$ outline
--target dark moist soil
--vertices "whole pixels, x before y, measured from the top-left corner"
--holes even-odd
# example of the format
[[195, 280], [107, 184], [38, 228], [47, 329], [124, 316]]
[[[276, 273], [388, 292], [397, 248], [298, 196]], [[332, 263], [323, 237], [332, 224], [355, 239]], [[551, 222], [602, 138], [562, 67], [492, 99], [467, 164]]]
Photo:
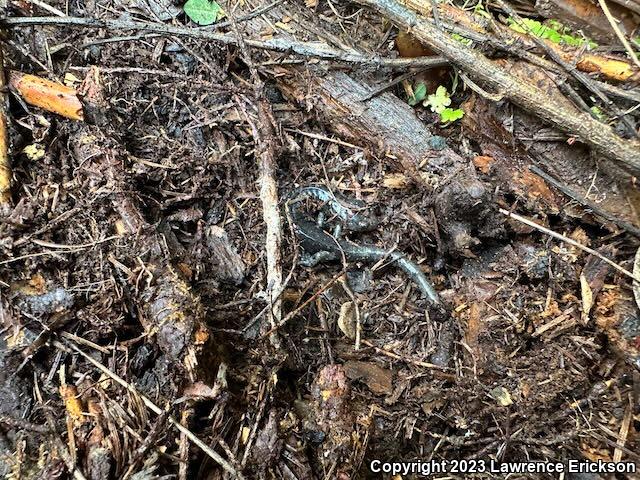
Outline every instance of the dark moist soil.
[[[625, 234], [614, 235], [585, 214], [565, 215], [567, 200], [554, 194], [555, 212], [507, 181], [501, 166], [489, 170], [470, 160], [487, 152], [487, 146], [457, 126], [442, 128], [427, 109], [417, 110], [430, 129], [464, 158], [463, 167], [441, 171], [432, 186], [418, 185], [382, 152], [341, 145], [318, 113], [284, 97], [274, 81], [274, 67], [259, 66], [281, 132], [277, 176], [281, 200], [299, 186], [324, 185], [343, 195], [363, 200], [381, 220], [376, 230], [351, 236], [354, 241], [398, 249], [418, 263], [433, 281], [450, 314], [440, 322], [410, 280], [392, 266], [349, 265], [346, 280], [335, 280], [341, 265], [295, 266], [296, 241], [285, 218], [282, 269], [293, 273], [283, 296], [284, 313], [300, 310], [278, 330], [279, 349], [266, 336], [264, 226], [258, 190], [258, 161], [247, 113], [254, 119], [251, 78], [236, 49], [193, 40], [145, 35], [130, 41], [96, 42], [128, 33], [40, 27], [11, 31], [11, 38], [30, 54], [7, 47], [9, 68], [60, 80], [69, 72], [83, 81], [91, 122], [72, 122], [11, 99], [15, 209], [0, 225], [0, 384], [0, 474], [6, 478], [72, 478], [74, 467], [89, 479], [230, 478], [218, 465], [169, 423], [72, 348], [86, 352], [185, 425], [248, 478], [322, 479], [382, 478], [368, 470], [372, 459], [401, 460], [565, 461], [573, 459], [638, 461], [638, 375], [614, 335], [638, 335], [638, 315], [626, 278], [577, 249], [505, 218], [497, 209], [518, 206], [519, 212], [623, 262], [632, 257], [638, 242]], [[155, 19], [146, 4], [85, 1], [51, 4], [76, 16]], [[386, 26], [367, 16], [351, 43], [377, 47]], [[594, 293], [594, 307], [584, 316], [580, 276], [586, 274]], [[352, 337], [356, 301], [364, 340], [356, 352]], [[39, 159], [24, 154], [24, 148], [35, 143], [45, 151]], [[379, 81], [389, 73], [363, 71], [353, 75]], [[457, 474], [455, 478], [503, 478], [504, 474]], [[12, 15], [27, 15], [30, 4], [11, 4]], [[254, 62], [277, 58], [256, 51]], [[179, 8], [175, 22], [187, 23]], [[593, 474], [566, 478], [602, 478]]]

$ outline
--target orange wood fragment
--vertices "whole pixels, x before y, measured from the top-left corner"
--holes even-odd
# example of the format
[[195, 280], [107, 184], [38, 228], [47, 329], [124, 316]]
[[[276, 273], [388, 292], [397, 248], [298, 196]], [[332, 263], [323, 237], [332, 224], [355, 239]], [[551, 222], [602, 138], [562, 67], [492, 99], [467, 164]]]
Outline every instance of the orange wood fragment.
[[74, 89], [58, 83], [36, 76], [28, 74], [23, 74], [19, 72], [10, 72], [9, 77], [9, 86], [20, 94], [26, 103], [73, 120], [84, 121], [83, 106]]

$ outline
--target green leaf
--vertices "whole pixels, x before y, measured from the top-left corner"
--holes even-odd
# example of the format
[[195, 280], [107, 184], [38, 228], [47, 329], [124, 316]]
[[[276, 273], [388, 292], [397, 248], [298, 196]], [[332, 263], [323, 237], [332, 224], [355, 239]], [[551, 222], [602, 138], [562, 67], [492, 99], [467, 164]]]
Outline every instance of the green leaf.
[[481, 16], [485, 18], [490, 19], [492, 18], [490, 14], [486, 11], [482, 2], [482, 0], [475, 5], [474, 9], [473, 9], [475, 14]]
[[461, 109], [456, 109], [446, 108], [440, 112], [440, 117], [442, 122], [445, 123], [449, 122], [453, 122], [460, 119], [464, 117], [464, 111]]
[[432, 111], [439, 114], [447, 107], [451, 104], [451, 100], [447, 91], [446, 87], [440, 85], [436, 90], [435, 94], [430, 94], [424, 102], [424, 106], [429, 106]]
[[184, 11], [189, 18], [196, 23], [203, 26], [210, 25], [214, 23], [224, 15], [224, 13], [220, 5], [214, 1], [210, 0], [187, 0], [184, 6]]
[[558, 21], [551, 19], [546, 22], [546, 25], [532, 19], [525, 18], [518, 22], [512, 18], [508, 18], [509, 27], [513, 30], [522, 33], [528, 33], [543, 39], [547, 39], [552, 42], [558, 44], [565, 44], [576, 47], [586, 44], [591, 49], [596, 48], [597, 44], [591, 40], [578, 36], [571, 35], [571, 31]]
[[602, 121], [606, 121], [607, 119], [603, 112], [602, 111], [598, 106], [592, 106], [590, 109], [592, 113], [598, 120]]
[[471, 46], [473, 44], [472, 40], [455, 33], [454, 33], [450, 35], [453, 39], [467, 46]]
[[408, 101], [409, 105], [414, 106], [420, 102], [425, 98], [427, 92], [426, 85], [421, 82], [417, 84], [413, 90], [413, 96]]

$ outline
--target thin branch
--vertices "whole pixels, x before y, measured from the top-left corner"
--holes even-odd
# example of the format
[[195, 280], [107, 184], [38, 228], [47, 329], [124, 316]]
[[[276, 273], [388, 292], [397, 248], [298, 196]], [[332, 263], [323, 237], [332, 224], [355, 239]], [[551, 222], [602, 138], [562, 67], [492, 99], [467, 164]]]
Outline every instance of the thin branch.
[[2, 46], [0, 46], [0, 216], [11, 202], [11, 190], [10, 192], [12, 173], [9, 155], [9, 144], [7, 123], [8, 119], [7, 115], [8, 111], [7, 107], [8, 103], [6, 91], [7, 91], [6, 77], [4, 70], [4, 54]]
[[[321, 59], [373, 67], [385, 67], [397, 69], [402, 69], [410, 67], [423, 67], [428, 68], [445, 65], [447, 61], [441, 57], [400, 58], [396, 59], [387, 58], [372, 54], [367, 54], [352, 50], [341, 50], [320, 42], [303, 42], [278, 38], [274, 38], [267, 40], [243, 39], [248, 47]], [[67, 17], [52, 17], [19, 17], [7, 18], [0, 20], [0, 26], [10, 28], [43, 25], [111, 30], [116, 31], [128, 30], [152, 32], [168, 36], [172, 35], [183, 36], [213, 41], [228, 45], [238, 46], [238, 38], [234, 36], [198, 28], [180, 27], [156, 23], [121, 20], [101, 20], [93, 18]]]
[[500, 208], [499, 212], [522, 223], [548, 235], [569, 244], [586, 252], [598, 258], [629, 277], [636, 282], [640, 282], [640, 277], [638, 277], [618, 264], [594, 250], [572, 239], [547, 228], [519, 215]]
[[[263, 219], [266, 226], [265, 247], [267, 270], [266, 278], [267, 282], [266, 290], [271, 308], [269, 317], [272, 329], [282, 320], [282, 300], [277, 293], [282, 287], [283, 280], [282, 269], [282, 221], [279, 210], [278, 188], [276, 179], [277, 159], [279, 152], [279, 145], [277, 137], [277, 124], [271, 105], [266, 97], [264, 83], [260, 78], [252, 59], [251, 53], [234, 20], [233, 15], [229, 13], [243, 58], [249, 69], [254, 91], [254, 95], [257, 106], [258, 125], [251, 124], [255, 145], [255, 155], [258, 162], [260, 197], [262, 205]], [[277, 331], [269, 337], [272, 344], [276, 349], [280, 347]], [[250, 122], [248, 114], [246, 119]]]
[[637, 137], [638, 135], [633, 124], [616, 105], [607, 96], [587, 75], [580, 71], [572, 64], [566, 61], [547, 43], [533, 33], [528, 25], [523, 21], [522, 17], [503, 0], [496, 0], [497, 3], [517, 22], [519, 26], [525, 30], [533, 42], [540, 48], [555, 62], [559, 65], [570, 75], [592, 93], [601, 100], [610, 111], [617, 116], [619, 116], [632, 135]]
[[625, 230], [640, 239], [640, 229], [629, 223], [618, 218], [601, 208], [595, 203], [577, 193], [535, 165], [528, 168], [534, 173], [542, 178], [564, 194], [575, 201], [583, 205], [593, 211], [593, 213], [616, 225], [620, 228]]

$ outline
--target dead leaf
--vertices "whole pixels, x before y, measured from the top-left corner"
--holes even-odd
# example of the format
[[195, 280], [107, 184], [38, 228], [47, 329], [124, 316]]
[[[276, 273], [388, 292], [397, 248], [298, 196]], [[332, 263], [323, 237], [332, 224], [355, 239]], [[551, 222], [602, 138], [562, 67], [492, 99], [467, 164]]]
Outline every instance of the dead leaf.
[[384, 369], [372, 363], [359, 361], [348, 361], [343, 365], [346, 375], [352, 380], [362, 380], [372, 392], [377, 395], [390, 394], [392, 391], [392, 371]]
[[192, 398], [204, 399], [208, 398], [210, 399], [214, 399], [218, 396], [219, 392], [218, 390], [209, 386], [202, 382], [194, 382], [186, 387], [183, 392], [184, 396]]
[[79, 399], [78, 392], [75, 386], [69, 385], [61, 385], [59, 389], [60, 394], [63, 400], [68, 414], [74, 422], [74, 423], [79, 424], [84, 421], [83, 410], [83, 406], [81, 400]]
[[338, 326], [343, 333], [350, 339], [356, 339], [356, 312], [354, 304], [352, 301], [347, 301], [341, 305], [340, 312], [338, 320]]
[[582, 302], [582, 311], [581, 320], [585, 325], [588, 321], [590, 312], [593, 305], [593, 293], [589, 284], [584, 274], [581, 274], [580, 277], [581, 290]]
[[408, 188], [411, 182], [409, 178], [405, 175], [401, 173], [391, 173], [385, 175], [383, 179], [383, 184], [385, 188], [394, 189], [403, 189]]
[[497, 401], [499, 405], [504, 406], [508, 406], [513, 404], [513, 401], [508, 390], [503, 387], [496, 387], [490, 391], [489, 394], [493, 399]]

